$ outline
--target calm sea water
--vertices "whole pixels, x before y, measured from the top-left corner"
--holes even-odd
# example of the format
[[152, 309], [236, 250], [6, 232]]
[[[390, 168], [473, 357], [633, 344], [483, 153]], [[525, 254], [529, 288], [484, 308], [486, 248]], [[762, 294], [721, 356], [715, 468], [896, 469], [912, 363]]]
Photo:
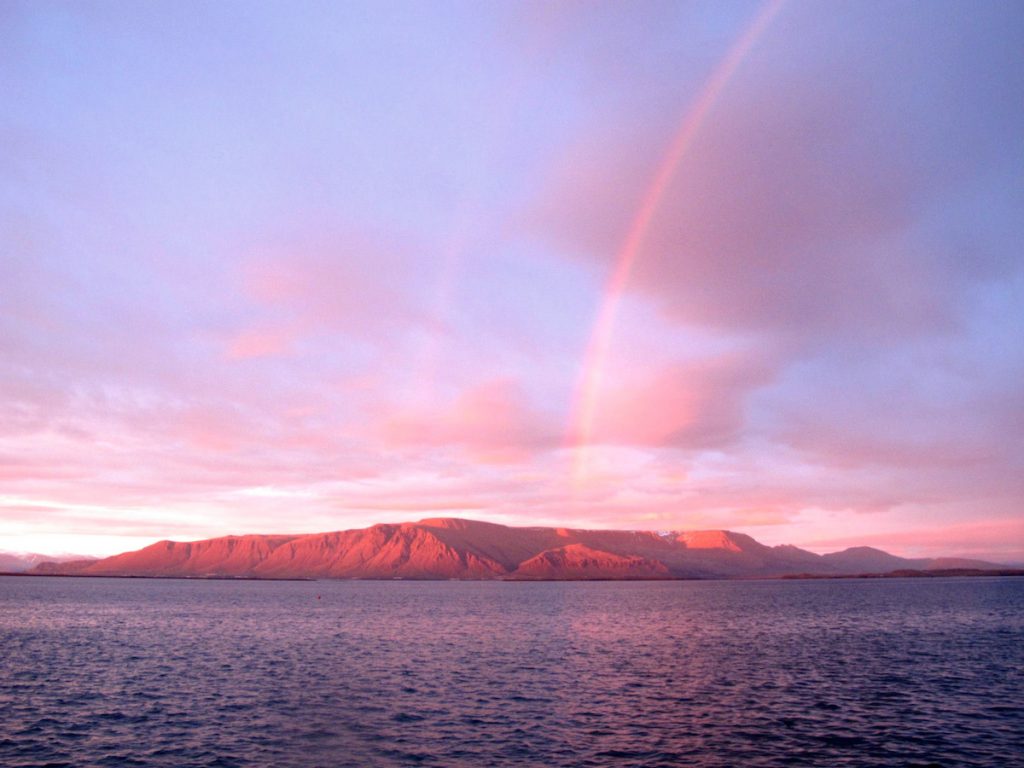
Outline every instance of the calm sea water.
[[254, 582], [30, 578], [0, 577], [0, 766], [74, 765], [145, 766], [780, 766], [1001, 766], [1024, 765], [1024, 579], [996, 578], [929, 580], [592, 583], [337, 582]]

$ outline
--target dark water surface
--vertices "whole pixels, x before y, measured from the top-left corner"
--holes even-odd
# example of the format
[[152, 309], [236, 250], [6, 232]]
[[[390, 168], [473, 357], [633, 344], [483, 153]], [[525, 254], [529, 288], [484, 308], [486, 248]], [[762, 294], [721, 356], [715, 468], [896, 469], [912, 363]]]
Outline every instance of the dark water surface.
[[887, 765], [1024, 766], [1024, 579], [1000, 578], [906, 580], [595, 583], [322, 582], [250, 582], [2, 577], [0, 586], [0, 765], [219, 766], [673, 766]]

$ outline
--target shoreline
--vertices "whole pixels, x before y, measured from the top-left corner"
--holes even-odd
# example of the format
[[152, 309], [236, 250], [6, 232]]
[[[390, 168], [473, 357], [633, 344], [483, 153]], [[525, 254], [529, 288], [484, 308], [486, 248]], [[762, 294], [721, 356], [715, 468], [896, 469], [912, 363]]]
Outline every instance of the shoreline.
[[171, 575], [93, 574], [10, 572], [0, 572], [0, 577], [112, 579], [206, 581], [306, 582], [331, 581], [362, 581], [385, 582], [403, 581], [420, 582], [525, 583], [588, 582], [661, 582], [686, 581], [777, 581], [909, 579], [973, 578], [980, 577], [1024, 577], [1024, 569], [1009, 568], [994, 570], [966, 569], [941, 569], [933, 571], [925, 571], [904, 569], [882, 573], [834, 574], [818, 574], [808, 573], [756, 576], [743, 576], [636, 578], [568, 578], [561, 579], [521, 578], [472, 579], [450, 578], [412, 578], [408, 577], [378, 578], [357, 577], [353, 578], [337, 577], [272, 577], [211, 575], [203, 576]]

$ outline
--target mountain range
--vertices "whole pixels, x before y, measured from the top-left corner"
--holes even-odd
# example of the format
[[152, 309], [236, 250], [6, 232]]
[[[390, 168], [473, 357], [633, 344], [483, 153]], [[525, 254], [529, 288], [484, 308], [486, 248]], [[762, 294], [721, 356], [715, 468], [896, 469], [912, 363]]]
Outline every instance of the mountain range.
[[957, 558], [907, 559], [868, 547], [855, 547], [822, 556], [790, 545], [769, 547], [744, 534], [725, 530], [663, 531], [587, 530], [544, 527], [516, 527], [456, 518], [434, 518], [411, 523], [381, 524], [362, 529], [302, 535], [256, 535], [228, 536], [192, 542], [161, 541], [141, 549], [97, 560], [39, 563], [29, 573], [57, 575], [271, 578], [529, 580], [573, 580], [773, 577], [798, 574], [847, 575], [905, 570], [928, 571], [955, 569], [989, 570], [1003, 567], [993, 563]]
[[11, 573], [19, 573], [29, 571], [41, 563], [47, 562], [52, 563], [61, 563], [69, 561], [86, 562], [92, 562], [98, 559], [77, 555], [68, 554], [56, 555], [47, 555], [34, 553], [2, 551], [0, 555], [0, 572]]

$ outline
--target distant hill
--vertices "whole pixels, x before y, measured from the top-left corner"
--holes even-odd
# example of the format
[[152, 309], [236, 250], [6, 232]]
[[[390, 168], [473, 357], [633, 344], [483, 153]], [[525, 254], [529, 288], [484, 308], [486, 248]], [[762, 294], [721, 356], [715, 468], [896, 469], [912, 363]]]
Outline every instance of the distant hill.
[[898, 570], [942, 570], [965, 569], [990, 569], [998, 566], [983, 561], [959, 558], [908, 559], [895, 556], [878, 549], [864, 546], [849, 548], [839, 552], [822, 555], [823, 559], [840, 572], [862, 573], [867, 572], [886, 572]]
[[80, 555], [45, 555], [33, 553], [0, 552], [0, 572], [7, 573], [19, 573], [28, 571], [45, 562], [67, 563], [69, 561], [75, 561], [87, 563], [95, 562], [97, 558], [87, 557]]
[[184, 577], [307, 578], [367, 579], [466, 579], [559, 580], [771, 577], [795, 574], [841, 575], [900, 570], [961, 569], [997, 569], [1003, 566], [974, 560], [900, 558], [876, 549], [860, 547], [822, 556], [788, 545], [769, 547], [746, 535], [724, 530], [673, 532], [628, 531], [506, 526], [456, 518], [433, 518], [411, 523], [373, 525], [369, 528], [319, 534], [229, 536], [194, 542], [162, 541], [139, 550], [97, 560], [40, 563], [30, 571], [36, 574]]

